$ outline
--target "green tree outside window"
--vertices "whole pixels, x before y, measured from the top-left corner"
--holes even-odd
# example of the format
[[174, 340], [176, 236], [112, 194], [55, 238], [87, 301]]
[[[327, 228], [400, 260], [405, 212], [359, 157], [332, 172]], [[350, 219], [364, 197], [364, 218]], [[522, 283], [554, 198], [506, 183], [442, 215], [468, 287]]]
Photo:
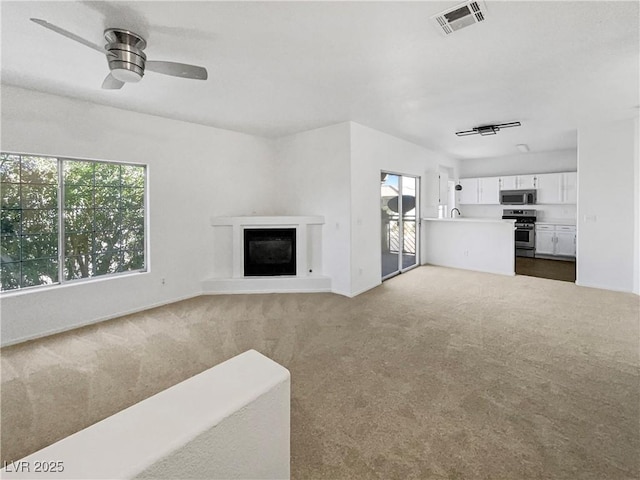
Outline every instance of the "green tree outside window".
[[1, 239], [1, 285], [3, 291], [118, 273], [145, 269], [145, 210], [144, 199], [146, 170], [144, 166], [0, 153]]

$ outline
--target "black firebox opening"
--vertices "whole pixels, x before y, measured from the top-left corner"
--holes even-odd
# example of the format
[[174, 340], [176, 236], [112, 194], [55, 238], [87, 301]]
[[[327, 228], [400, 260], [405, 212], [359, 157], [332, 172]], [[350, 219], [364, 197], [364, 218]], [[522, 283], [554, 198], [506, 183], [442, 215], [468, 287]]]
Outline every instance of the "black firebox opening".
[[244, 276], [263, 276], [296, 275], [296, 228], [272, 229], [262, 228], [258, 229], [244, 229]]

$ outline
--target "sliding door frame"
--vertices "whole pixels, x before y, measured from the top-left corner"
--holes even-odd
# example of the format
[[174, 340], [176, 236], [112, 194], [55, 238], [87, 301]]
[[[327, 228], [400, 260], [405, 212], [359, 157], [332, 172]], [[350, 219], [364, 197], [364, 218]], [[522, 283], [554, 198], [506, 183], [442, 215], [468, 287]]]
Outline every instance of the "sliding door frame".
[[[420, 265], [420, 232], [421, 228], [420, 211], [420, 192], [421, 180], [420, 176], [385, 170], [381, 170], [379, 175], [385, 174], [399, 176], [398, 185], [398, 203], [399, 233], [399, 241], [398, 270], [381, 277], [382, 282], [383, 281], [410, 270]], [[403, 177], [407, 177], [415, 179], [415, 256], [416, 260], [414, 264], [407, 267], [403, 267], [403, 257], [405, 236], [404, 233], [404, 217], [402, 205], [403, 189]], [[382, 227], [382, 218], [380, 215], [380, 230]], [[382, 243], [378, 251], [382, 252]]]

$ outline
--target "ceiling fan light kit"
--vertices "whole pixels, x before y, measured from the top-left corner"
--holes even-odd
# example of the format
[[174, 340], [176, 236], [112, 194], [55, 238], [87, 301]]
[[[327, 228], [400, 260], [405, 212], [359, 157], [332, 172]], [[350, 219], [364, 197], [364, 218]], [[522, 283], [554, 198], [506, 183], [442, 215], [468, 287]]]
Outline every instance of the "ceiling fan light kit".
[[167, 75], [191, 79], [204, 80], [208, 79], [208, 71], [203, 67], [175, 62], [161, 61], [147, 61], [147, 57], [143, 51], [147, 45], [146, 41], [138, 34], [124, 29], [111, 28], [104, 31], [104, 36], [107, 43], [103, 48], [85, 39], [41, 19], [31, 18], [34, 23], [100, 52], [106, 54], [110, 72], [102, 83], [102, 89], [120, 89], [126, 83], [137, 83], [142, 79], [146, 70]]
[[465, 136], [474, 135], [478, 134], [482, 136], [496, 135], [501, 129], [521, 126], [521, 122], [508, 122], [510, 123], [505, 123], [493, 125], [486, 125], [475, 127], [471, 130], [461, 131], [456, 132], [456, 136]]
[[140, 81], [144, 74], [146, 56], [142, 50], [147, 47], [145, 40], [135, 33], [126, 30], [114, 29], [109, 29], [104, 32], [105, 39], [108, 43], [105, 47], [108, 53], [107, 57], [111, 74], [115, 78], [120, 81], [126, 83], [135, 83]]

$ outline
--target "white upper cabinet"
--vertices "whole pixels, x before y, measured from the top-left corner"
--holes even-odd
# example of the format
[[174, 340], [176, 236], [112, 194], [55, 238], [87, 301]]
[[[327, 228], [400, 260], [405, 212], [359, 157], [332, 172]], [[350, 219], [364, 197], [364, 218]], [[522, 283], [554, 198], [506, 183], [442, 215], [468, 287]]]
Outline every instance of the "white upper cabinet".
[[518, 177], [516, 176], [502, 176], [504, 177], [500, 177], [500, 189], [503, 190], [515, 190], [518, 188], [517, 185], [517, 181]]
[[458, 192], [458, 204], [478, 204], [479, 199], [478, 196], [479, 191], [478, 184], [479, 183], [477, 178], [469, 178], [465, 179], [460, 179], [459, 182], [463, 189]]
[[576, 186], [577, 176], [576, 172], [541, 174], [537, 175], [537, 203], [542, 204], [577, 204], [577, 190]]
[[458, 204], [499, 204], [500, 177], [485, 177], [481, 178], [461, 179], [459, 182], [462, 188], [458, 195]]
[[562, 174], [562, 182], [561, 186], [562, 194], [562, 203], [573, 204], [577, 204], [577, 172], [567, 172]]
[[533, 189], [537, 188], [537, 175], [517, 175], [517, 189]]
[[500, 178], [498, 177], [486, 177], [478, 179], [478, 204], [499, 204]]
[[541, 174], [537, 175], [537, 204], [557, 204], [562, 203], [562, 174], [556, 173], [551, 173], [549, 174]]
[[532, 189], [536, 188], [536, 175], [516, 175], [514, 176], [506, 176], [500, 177], [500, 189], [505, 190], [509, 190]]
[[492, 177], [470, 178], [462, 179], [458, 182], [464, 188], [458, 192], [458, 204], [499, 204], [500, 190], [524, 190], [533, 189], [537, 190], [537, 204], [576, 204], [577, 198], [577, 172], [565, 172], [563, 173], [553, 173]]

